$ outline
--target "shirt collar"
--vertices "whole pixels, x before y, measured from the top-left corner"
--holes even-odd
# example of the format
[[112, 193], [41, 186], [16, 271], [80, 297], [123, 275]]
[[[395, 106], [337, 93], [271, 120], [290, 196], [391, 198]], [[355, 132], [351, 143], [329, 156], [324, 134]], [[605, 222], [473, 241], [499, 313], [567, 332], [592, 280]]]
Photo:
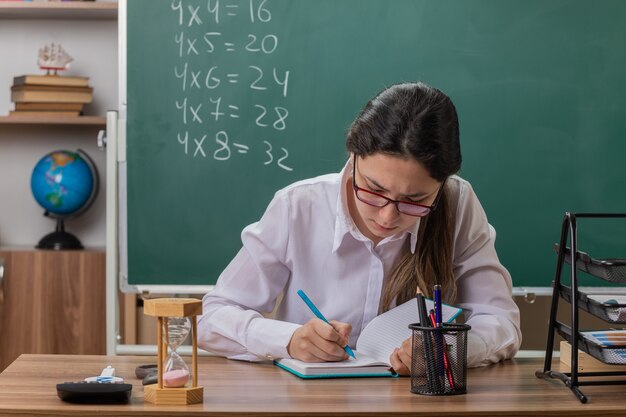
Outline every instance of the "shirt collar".
[[[347, 236], [351, 235], [354, 239], [365, 242], [370, 240], [362, 234], [354, 222], [349, 213], [347, 199], [346, 184], [351, 175], [352, 167], [351, 159], [349, 159], [344, 166], [340, 174], [339, 188], [337, 201], [335, 226], [332, 252], [335, 253], [339, 248]], [[410, 236], [410, 247], [411, 253], [415, 252], [418, 231], [421, 220], [419, 217], [417, 221], [412, 228], [397, 235], [386, 238], [382, 242], [406, 238], [407, 232]]]

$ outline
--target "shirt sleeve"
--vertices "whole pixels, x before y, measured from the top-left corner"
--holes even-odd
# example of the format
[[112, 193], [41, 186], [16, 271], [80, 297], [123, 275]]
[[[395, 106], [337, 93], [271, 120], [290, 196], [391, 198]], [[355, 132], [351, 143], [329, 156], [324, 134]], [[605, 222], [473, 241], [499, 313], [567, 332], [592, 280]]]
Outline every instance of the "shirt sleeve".
[[241, 238], [243, 246], [235, 257], [221, 274], [214, 289], [203, 298], [203, 313], [198, 322], [198, 345], [207, 351], [234, 359], [257, 361], [284, 357], [288, 357], [287, 346], [294, 332], [301, 325], [266, 318], [262, 315], [272, 311], [290, 275], [290, 270], [285, 264], [285, 255], [289, 237], [288, 222], [289, 208], [286, 193], [279, 193], [274, 198], [259, 222], [251, 224], [243, 230]]
[[521, 342], [520, 317], [519, 310], [512, 297], [512, 282], [510, 274], [499, 261], [495, 248], [495, 230], [488, 222], [484, 211], [469, 183], [460, 184], [459, 200], [457, 208], [454, 256], [454, 270], [457, 282], [457, 304], [466, 311], [467, 322], [471, 327], [468, 338], [468, 367], [482, 366], [513, 357], [519, 349]]

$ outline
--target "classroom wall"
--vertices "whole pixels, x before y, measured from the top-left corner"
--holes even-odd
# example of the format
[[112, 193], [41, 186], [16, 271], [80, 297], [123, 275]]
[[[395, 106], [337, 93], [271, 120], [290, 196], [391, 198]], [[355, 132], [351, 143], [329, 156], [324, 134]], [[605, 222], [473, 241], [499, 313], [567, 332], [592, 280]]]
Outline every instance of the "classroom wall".
[[[105, 151], [98, 149], [96, 145], [97, 128], [85, 128], [73, 126], [44, 126], [0, 125], [0, 246], [24, 245], [33, 247], [43, 235], [53, 230], [55, 222], [42, 216], [42, 210], [31, 195], [29, 184], [31, 172], [37, 160], [47, 152], [57, 149], [71, 149], [82, 148], [94, 159], [100, 175], [100, 194], [91, 209], [81, 217], [67, 222], [66, 227], [88, 246], [105, 246]], [[36, 64], [37, 50], [46, 43], [55, 42], [61, 43], [75, 59], [66, 75], [82, 75], [91, 77], [90, 83], [94, 88], [94, 102], [85, 108], [88, 115], [103, 115], [107, 109], [115, 109], [117, 105], [118, 62], [117, 55], [117, 22], [113, 20], [98, 21], [56, 20], [14, 20], [0, 19], [0, 115], [6, 115], [13, 106], [10, 100], [10, 88], [14, 76], [39, 72]], [[544, 349], [550, 297], [538, 297], [534, 304], [529, 304], [520, 297], [515, 298], [521, 310], [524, 349]], [[589, 321], [589, 326], [595, 327], [595, 321], [583, 314], [581, 319]], [[146, 342], [146, 337], [140, 335], [139, 343]], [[561, 312], [566, 312], [568, 307], [564, 305]]]
[[[100, 177], [100, 192], [93, 206], [83, 216], [66, 222], [66, 229], [77, 236], [85, 246], [105, 246], [105, 181], [106, 177], [105, 151], [97, 148], [98, 127], [31, 125], [12, 125], [0, 124], [0, 246], [33, 246], [46, 234], [54, 230], [55, 222], [43, 216], [43, 210], [35, 201], [30, 191], [30, 178], [34, 165], [44, 154], [57, 149], [84, 149], [96, 164]], [[90, 85], [94, 87], [94, 101], [84, 109], [87, 115], [105, 115], [106, 110], [117, 108], [118, 61], [117, 56], [117, 20], [90, 20], [0, 19], [0, 115], [7, 115], [13, 108], [10, 98], [10, 89], [14, 76], [41, 73], [37, 65], [37, 53], [39, 48], [51, 42], [60, 43], [74, 59], [65, 75], [90, 76]]]

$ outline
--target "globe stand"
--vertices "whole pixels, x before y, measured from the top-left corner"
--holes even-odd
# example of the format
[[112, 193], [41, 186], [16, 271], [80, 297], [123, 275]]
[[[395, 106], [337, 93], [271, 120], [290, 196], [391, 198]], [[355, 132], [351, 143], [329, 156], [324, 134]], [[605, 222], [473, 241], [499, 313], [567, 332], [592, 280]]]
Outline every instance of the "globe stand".
[[64, 222], [62, 218], [57, 218], [56, 229], [54, 232], [48, 234], [42, 238], [36, 246], [37, 249], [54, 250], [76, 250], [85, 249], [77, 237], [70, 233], [65, 231], [64, 226]]

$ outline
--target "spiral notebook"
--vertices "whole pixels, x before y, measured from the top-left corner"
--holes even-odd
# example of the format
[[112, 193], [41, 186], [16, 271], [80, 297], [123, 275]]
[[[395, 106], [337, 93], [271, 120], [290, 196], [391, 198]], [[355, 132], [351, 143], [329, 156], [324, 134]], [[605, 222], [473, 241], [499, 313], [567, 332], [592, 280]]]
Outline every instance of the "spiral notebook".
[[[285, 358], [274, 361], [275, 365], [302, 378], [308, 379], [315, 378], [362, 377], [389, 377], [394, 375], [390, 369], [389, 358], [394, 349], [400, 346], [404, 340], [410, 337], [412, 333], [407, 325], [420, 322], [415, 299], [411, 299], [405, 303], [374, 318], [363, 330], [356, 344], [355, 354], [356, 359], [351, 358], [341, 362], [329, 362], [311, 363], [289, 358]], [[444, 304], [442, 310], [444, 322], [451, 322], [461, 313], [462, 309]], [[426, 299], [427, 309], [433, 308], [433, 300]]]

